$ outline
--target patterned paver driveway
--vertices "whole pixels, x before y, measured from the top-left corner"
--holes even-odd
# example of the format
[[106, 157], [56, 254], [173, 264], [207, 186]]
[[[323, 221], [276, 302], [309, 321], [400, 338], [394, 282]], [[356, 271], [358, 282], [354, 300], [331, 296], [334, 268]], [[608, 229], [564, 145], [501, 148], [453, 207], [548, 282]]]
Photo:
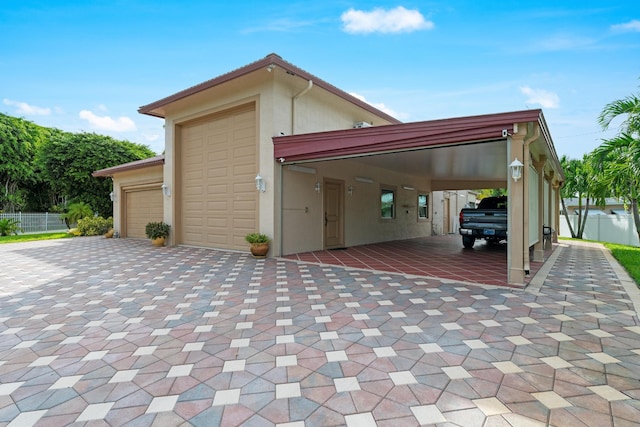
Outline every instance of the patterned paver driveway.
[[636, 309], [637, 291], [600, 247], [561, 244], [540, 273], [548, 273], [544, 281], [536, 279], [527, 289], [495, 288], [314, 265], [276, 259], [256, 260], [244, 254], [189, 248], [154, 248], [146, 241], [92, 238], [0, 246], [0, 425], [23, 426], [103, 425], [160, 426], [199, 425], [368, 426], [436, 424], [470, 426], [526, 426], [530, 425], [583, 426], [637, 425], [640, 415], [640, 331]]

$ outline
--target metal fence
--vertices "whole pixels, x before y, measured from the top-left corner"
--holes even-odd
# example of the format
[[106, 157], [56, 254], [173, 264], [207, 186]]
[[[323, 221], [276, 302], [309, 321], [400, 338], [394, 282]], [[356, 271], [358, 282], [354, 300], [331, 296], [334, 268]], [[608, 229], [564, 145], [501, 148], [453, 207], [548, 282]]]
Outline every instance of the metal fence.
[[65, 222], [60, 218], [61, 214], [55, 213], [28, 213], [19, 212], [15, 213], [0, 213], [0, 219], [12, 218], [18, 221], [22, 233], [41, 232], [63, 230], [67, 229]]

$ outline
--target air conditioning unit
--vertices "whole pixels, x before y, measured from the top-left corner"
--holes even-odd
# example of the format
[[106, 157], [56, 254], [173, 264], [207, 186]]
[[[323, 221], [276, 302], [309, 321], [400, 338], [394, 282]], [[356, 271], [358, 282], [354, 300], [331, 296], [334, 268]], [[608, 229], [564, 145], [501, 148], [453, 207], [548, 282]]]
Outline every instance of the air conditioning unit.
[[372, 127], [372, 124], [367, 122], [362, 121], [360, 122], [355, 122], [353, 126], [353, 128], [363, 128]]

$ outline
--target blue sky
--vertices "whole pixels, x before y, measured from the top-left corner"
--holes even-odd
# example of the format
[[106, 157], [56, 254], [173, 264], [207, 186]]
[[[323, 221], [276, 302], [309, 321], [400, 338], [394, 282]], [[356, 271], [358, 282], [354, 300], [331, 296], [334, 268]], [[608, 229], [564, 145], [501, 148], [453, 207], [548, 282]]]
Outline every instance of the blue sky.
[[607, 1], [392, 1], [367, 2], [325, 0], [320, 2], [248, 1], [231, 2], [205, 1], [126, 1], [3, 0], [0, 15], [0, 112], [68, 131], [89, 131], [145, 144], [160, 154], [164, 145], [163, 120], [137, 114], [139, 107], [274, 53], [326, 81], [373, 104], [405, 122], [538, 108], [544, 111], [558, 154], [578, 158], [598, 146], [602, 138], [612, 137], [613, 132], [602, 132], [595, 121], [602, 108], [613, 100], [640, 93], [640, 4], [637, 0]]

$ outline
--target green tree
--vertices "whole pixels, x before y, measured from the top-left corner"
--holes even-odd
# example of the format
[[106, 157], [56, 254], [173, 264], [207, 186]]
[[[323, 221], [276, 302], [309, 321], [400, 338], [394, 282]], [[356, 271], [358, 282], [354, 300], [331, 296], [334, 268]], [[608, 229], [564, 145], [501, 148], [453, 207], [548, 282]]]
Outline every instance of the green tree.
[[13, 212], [25, 208], [27, 204], [28, 194], [28, 186], [37, 184], [38, 178], [35, 172], [33, 164], [36, 153], [44, 140], [44, 133], [42, 128], [22, 119], [0, 114], [0, 210]]
[[100, 216], [111, 216], [112, 206], [109, 196], [111, 189], [111, 183], [109, 179], [92, 177], [92, 173], [97, 170], [121, 164], [154, 156], [156, 154], [146, 146], [91, 133], [72, 134], [68, 133], [56, 133], [44, 144], [41, 155], [41, 164], [48, 181], [55, 193], [64, 195], [68, 200], [87, 203]]
[[640, 95], [631, 95], [626, 98], [614, 101], [605, 106], [598, 119], [599, 124], [606, 130], [615, 118], [625, 117], [620, 126], [618, 135], [613, 138], [605, 140], [593, 153], [595, 167], [601, 172], [603, 184], [613, 191], [614, 195], [630, 203], [631, 210], [638, 235], [640, 239], [640, 216], [638, 206], [638, 200], [640, 196]]

